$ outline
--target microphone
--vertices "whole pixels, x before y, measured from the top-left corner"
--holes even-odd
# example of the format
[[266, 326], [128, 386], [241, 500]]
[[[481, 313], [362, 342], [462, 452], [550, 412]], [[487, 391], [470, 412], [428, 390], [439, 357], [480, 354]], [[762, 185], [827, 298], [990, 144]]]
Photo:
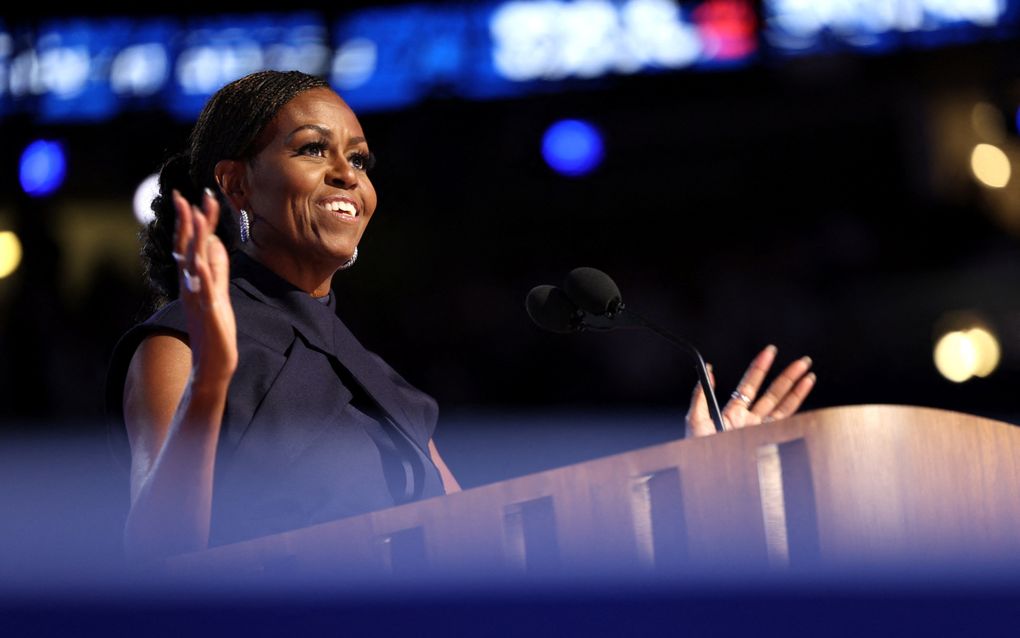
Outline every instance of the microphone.
[[701, 387], [706, 397], [710, 415], [718, 433], [725, 430], [717, 398], [713, 390], [702, 355], [691, 342], [676, 336], [626, 307], [618, 287], [606, 273], [592, 267], [578, 267], [568, 273], [562, 289], [551, 285], [536, 286], [527, 294], [526, 305], [528, 314], [537, 325], [552, 332], [569, 333], [592, 329], [602, 331], [624, 328], [642, 328], [651, 330], [692, 357]]
[[559, 333], [568, 333], [575, 332], [581, 329], [580, 315], [578, 309], [567, 296], [562, 289], [551, 285], [540, 285], [533, 288], [528, 294], [526, 300], [526, 311], [534, 323], [549, 331]]
[[603, 272], [597, 269], [589, 267], [578, 267], [571, 271], [565, 278], [564, 287], [566, 295], [579, 307], [586, 312], [596, 315], [606, 315], [613, 316], [623, 307], [621, 294], [618, 288], [611, 278]]

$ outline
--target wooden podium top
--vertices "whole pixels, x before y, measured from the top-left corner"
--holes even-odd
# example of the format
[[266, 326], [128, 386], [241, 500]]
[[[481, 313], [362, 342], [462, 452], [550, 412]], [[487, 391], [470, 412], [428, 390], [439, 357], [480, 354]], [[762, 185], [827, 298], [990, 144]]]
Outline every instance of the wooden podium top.
[[919, 406], [865, 405], [819, 409], [763, 426], [666, 443], [469, 489], [459, 493], [172, 558], [164, 566], [175, 575], [228, 574], [250, 576], [289, 574], [386, 578], [400, 574], [505, 575], [606, 573], [676, 575], [736, 570], [856, 569], [871, 566], [894, 569], [945, 562], [1002, 564], [1020, 555], [1020, 427], [976, 416]]

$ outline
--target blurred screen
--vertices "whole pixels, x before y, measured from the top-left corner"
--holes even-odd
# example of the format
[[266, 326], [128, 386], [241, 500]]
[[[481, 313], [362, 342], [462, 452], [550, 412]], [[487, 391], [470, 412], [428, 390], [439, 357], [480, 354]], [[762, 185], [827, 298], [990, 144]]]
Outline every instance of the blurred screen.
[[763, 52], [779, 58], [847, 51], [878, 54], [913, 48], [956, 45], [1011, 36], [1020, 22], [1020, 0], [763, 0], [760, 21], [757, 4], [747, 0], [647, 0], [519, 1], [453, 6], [414, 4], [367, 8], [334, 15], [315, 12], [229, 14], [201, 17], [140, 17], [66, 18], [44, 21], [37, 27], [0, 23], [0, 115], [19, 113], [47, 122], [84, 122], [108, 119], [125, 110], [162, 109], [183, 120], [192, 120], [216, 87], [258, 69], [297, 69], [328, 78], [358, 111], [403, 108], [434, 96], [482, 99], [584, 88], [620, 75], [729, 69], [755, 64]]

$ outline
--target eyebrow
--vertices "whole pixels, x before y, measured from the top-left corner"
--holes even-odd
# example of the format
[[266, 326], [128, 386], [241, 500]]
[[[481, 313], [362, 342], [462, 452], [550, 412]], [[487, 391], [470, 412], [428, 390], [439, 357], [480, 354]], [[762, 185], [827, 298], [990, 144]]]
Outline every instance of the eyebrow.
[[[298, 127], [295, 129], [287, 136], [286, 141], [289, 143], [296, 134], [303, 130], [313, 130], [325, 137], [332, 138], [332, 132], [329, 128], [315, 124], [307, 124]], [[363, 143], [367, 141], [364, 137], [359, 136], [357, 137], [353, 137], [348, 140], [348, 146]]]

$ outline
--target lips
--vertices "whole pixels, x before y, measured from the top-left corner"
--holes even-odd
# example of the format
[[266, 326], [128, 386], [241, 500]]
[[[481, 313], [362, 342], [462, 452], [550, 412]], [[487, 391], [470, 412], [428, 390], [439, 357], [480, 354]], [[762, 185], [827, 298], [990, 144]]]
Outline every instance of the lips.
[[352, 200], [348, 198], [337, 197], [324, 200], [319, 203], [321, 207], [343, 219], [352, 220], [356, 219], [360, 214], [357, 204]]

